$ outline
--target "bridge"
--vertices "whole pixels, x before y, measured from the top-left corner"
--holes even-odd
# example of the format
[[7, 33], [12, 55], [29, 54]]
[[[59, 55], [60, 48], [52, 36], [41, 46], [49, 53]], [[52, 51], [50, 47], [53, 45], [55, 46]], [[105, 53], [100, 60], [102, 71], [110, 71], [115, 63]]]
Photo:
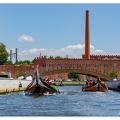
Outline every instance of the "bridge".
[[86, 75], [94, 77], [100, 77], [101, 80], [105, 81], [109, 81], [113, 80], [113, 78], [109, 76], [108, 75], [93, 71], [89, 70], [77, 69], [55, 69], [57, 70], [52, 70], [44, 71], [40, 72], [41, 77], [47, 76], [50, 75], [58, 74], [63, 73], [70, 73], [70, 72], [78, 74]]

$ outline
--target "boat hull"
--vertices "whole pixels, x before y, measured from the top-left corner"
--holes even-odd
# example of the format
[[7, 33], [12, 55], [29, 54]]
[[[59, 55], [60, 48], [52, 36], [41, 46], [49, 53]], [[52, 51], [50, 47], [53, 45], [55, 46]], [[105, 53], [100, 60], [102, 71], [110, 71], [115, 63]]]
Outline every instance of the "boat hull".
[[120, 81], [106, 81], [105, 84], [107, 85], [108, 89], [118, 91], [120, 91]]
[[55, 93], [59, 93], [59, 91], [58, 87], [53, 85], [54, 86], [49, 86], [46, 82], [42, 81], [41, 77], [40, 79], [37, 80], [35, 79], [28, 85], [25, 91], [26, 94], [26, 92], [30, 93], [35, 94], [33, 93], [41, 94], [48, 93], [52, 94]]
[[46, 93], [52, 94], [55, 93], [59, 93], [59, 90], [57, 86], [56, 87], [51, 85], [52, 86], [48, 85], [45, 81], [43, 81], [38, 72], [38, 64], [35, 71], [35, 75], [33, 80], [32, 81], [27, 87], [25, 91], [25, 93], [32, 94], [43, 94], [44, 95]]
[[92, 86], [89, 86], [85, 85], [82, 87], [82, 91], [87, 91], [98, 92], [96, 91], [104, 92], [108, 91], [108, 88], [107, 87], [102, 85], [99, 83], [96, 84]]

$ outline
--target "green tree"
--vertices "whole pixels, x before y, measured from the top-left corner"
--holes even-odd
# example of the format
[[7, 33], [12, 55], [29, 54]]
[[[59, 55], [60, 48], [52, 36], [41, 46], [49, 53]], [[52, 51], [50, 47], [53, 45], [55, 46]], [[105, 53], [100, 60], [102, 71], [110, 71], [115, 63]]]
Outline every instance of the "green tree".
[[76, 79], [79, 78], [79, 75], [74, 73], [68, 73], [68, 78], [72, 79]]
[[24, 76], [27, 74], [23, 71], [20, 71], [17, 75], [17, 77]]
[[17, 64], [16, 62], [13, 64], [18, 65], [25, 65], [34, 64], [34, 60], [31, 61], [27, 60], [20, 61], [22, 60], [18, 61], [17, 60]]
[[6, 64], [14, 64], [9, 60], [7, 60]]
[[9, 54], [6, 49], [6, 46], [2, 43], [0, 41], [0, 65], [2, 65], [6, 63], [8, 59], [9, 55]]
[[34, 58], [30, 63], [30, 64], [34, 64]]
[[54, 59], [54, 57], [52, 56], [48, 57], [51, 59]]
[[26, 65], [30, 64], [30, 61], [29, 60], [25, 60], [24, 59], [23, 64], [28, 64]]
[[61, 57], [60, 56], [56, 56], [55, 59], [60, 59]]
[[117, 78], [118, 76], [117, 72], [114, 70], [110, 71], [108, 74], [110, 77]]
[[22, 65], [23, 63], [23, 61], [19, 60], [21, 61], [19, 61], [16, 63], [16, 62], [13, 64], [18, 65]]

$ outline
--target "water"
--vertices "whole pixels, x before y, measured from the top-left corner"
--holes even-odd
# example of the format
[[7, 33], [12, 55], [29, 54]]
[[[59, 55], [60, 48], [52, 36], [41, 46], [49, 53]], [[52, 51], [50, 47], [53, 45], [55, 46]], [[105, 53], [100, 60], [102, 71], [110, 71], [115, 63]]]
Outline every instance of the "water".
[[31, 96], [25, 95], [25, 93], [24, 92], [20, 92], [12, 93], [4, 95], [0, 95], [0, 116], [57, 116], [55, 117], [64, 116], [120, 116], [120, 93], [118, 92], [109, 90], [108, 92], [85, 92], [81, 91], [81, 86], [61, 86], [60, 89], [61, 93], [56, 95], [52, 95], [48, 96], [49, 95], [43, 96]]

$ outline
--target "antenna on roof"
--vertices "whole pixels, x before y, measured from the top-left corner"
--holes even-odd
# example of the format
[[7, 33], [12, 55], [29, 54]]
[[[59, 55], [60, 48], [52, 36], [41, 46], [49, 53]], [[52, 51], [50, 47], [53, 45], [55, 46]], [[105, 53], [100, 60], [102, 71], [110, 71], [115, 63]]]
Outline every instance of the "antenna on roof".
[[11, 64], [12, 62], [13, 54], [16, 59], [16, 64], [18, 62], [18, 58], [17, 51], [17, 47], [14, 54], [13, 52], [12, 54], [12, 50], [10, 50], [10, 60]]
[[66, 55], [66, 58], [68, 58], [68, 55]]
[[40, 56], [39, 56], [41, 59], [41, 53], [40, 51]]

